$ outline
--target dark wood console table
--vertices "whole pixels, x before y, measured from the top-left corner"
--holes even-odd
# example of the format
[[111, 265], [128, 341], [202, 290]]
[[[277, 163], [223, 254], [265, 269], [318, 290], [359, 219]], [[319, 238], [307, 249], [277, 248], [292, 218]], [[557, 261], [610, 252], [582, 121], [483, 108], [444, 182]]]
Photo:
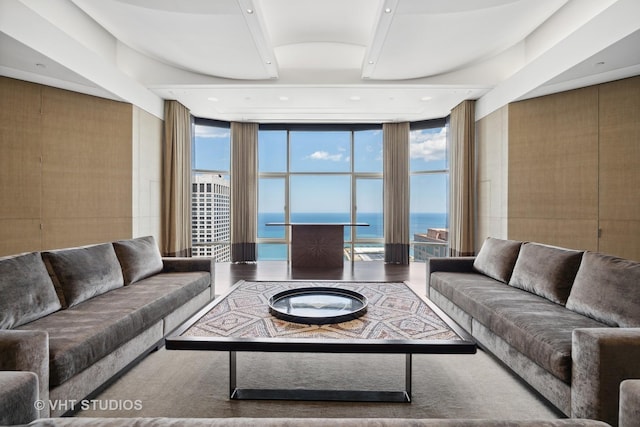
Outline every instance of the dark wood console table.
[[344, 226], [370, 226], [366, 223], [266, 223], [267, 226], [291, 226], [291, 267], [344, 267]]

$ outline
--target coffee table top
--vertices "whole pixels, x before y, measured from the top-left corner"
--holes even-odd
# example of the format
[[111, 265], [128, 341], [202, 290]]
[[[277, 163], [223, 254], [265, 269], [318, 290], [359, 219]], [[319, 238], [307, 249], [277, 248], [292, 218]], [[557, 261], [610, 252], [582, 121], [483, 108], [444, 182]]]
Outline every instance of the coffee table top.
[[[430, 301], [414, 292], [405, 282], [270, 281], [240, 281], [225, 295], [214, 300], [196, 314], [166, 339], [166, 349], [244, 351], [280, 351], [392, 353], [475, 353], [476, 345], [471, 337]], [[337, 324], [309, 325], [289, 322], [277, 318], [269, 313], [268, 299], [278, 293], [289, 289], [315, 286], [322, 287], [336, 287], [355, 291], [365, 296], [369, 303], [367, 312], [360, 318]]]

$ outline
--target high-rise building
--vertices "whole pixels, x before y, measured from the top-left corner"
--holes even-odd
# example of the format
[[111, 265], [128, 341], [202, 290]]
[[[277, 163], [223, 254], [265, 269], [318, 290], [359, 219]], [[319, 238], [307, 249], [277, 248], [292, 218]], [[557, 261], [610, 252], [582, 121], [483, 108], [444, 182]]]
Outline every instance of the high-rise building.
[[192, 190], [192, 231], [193, 255], [213, 257], [219, 262], [231, 261], [230, 240], [231, 221], [230, 214], [230, 182], [222, 176], [217, 174], [199, 174], [193, 177]]
[[426, 233], [418, 233], [414, 234], [414, 261], [425, 261], [429, 258], [434, 257], [446, 257], [447, 255], [448, 230], [443, 228], [429, 228]]

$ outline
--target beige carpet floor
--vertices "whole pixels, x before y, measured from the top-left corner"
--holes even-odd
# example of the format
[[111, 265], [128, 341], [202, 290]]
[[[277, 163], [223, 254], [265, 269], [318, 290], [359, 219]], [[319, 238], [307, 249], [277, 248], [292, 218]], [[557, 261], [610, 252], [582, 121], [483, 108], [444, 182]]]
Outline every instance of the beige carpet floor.
[[[79, 412], [75, 416], [122, 417], [140, 416], [169, 417], [384, 417], [431, 418], [544, 419], [558, 418], [559, 414], [550, 406], [491, 357], [481, 351], [474, 355], [413, 355], [413, 403], [296, 402], [286, 401], [231, 401], [228, 397], [228, 352], [162, 350], [153, 353], [98, 396], [90, 409]], [[404, 355], [300, 354], [296, 353], [238, 353], [238, 387], [340, 388], [394, 390], [404, 386]]]

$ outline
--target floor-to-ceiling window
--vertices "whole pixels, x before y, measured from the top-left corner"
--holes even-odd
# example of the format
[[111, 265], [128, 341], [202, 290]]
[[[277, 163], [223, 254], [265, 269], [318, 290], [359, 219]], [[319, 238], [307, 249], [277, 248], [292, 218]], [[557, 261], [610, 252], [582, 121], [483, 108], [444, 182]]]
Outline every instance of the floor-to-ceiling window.
[[[267, 223], [322, 222], [367, 223], [368, 227], [345, 227], [345, 260], [384, 260], [383, 189], [383, 148], [382, 127], [375, 125], [347, 126], [261, 125], [258, 138], [258, 242], [257, 251], [258, 260], [285, 260], [289, 258], [290, 228], [282, 226], [267, 226]], [[443, 119], [411, 124], [410, 137], [410, 223], [411, 261], [422, 261], [431, 256], [446, 256], [448, 236], [448, 188], [447, 123]], [[196, 118], [194, 128], [193, 153], [192, 222], [194, 255], [214, 256], [217, 261], [230, 261], [230, 166], [231, 141], [229, 123]]]
[[446, 119], [412, 123], [410, 134], [410, 224], [411, 260], [418, 262], [424, 262], [427, 258], [437, 256], [446, 256], [448, 240], [448, 182], [449, 178], [447, 132]]
[[217, 262], [230, 261], [230, 235], [231, 227], [230, 204], [230, 128], [229, 123], [203, 119], [196, 119], [193, 127], [192, 162], [192, 232], [193, 252], [194, 256], [207, 256], [214, 257]]
[[367, 223], [367, 227], [345, 227], [345, 258], [349, 260], [362, 260], [381, 259], [383, 245], [382, 200], [382, 135], [380, 126], [345, 127], [341, 126], [262, 126], [258, 138], [258, 164], [259, 174], [258, 197], [258, 260], [288, 259], [289, 228], [282, 226], [270, 226], [266, 224], [279, 222], [330, 223]]

